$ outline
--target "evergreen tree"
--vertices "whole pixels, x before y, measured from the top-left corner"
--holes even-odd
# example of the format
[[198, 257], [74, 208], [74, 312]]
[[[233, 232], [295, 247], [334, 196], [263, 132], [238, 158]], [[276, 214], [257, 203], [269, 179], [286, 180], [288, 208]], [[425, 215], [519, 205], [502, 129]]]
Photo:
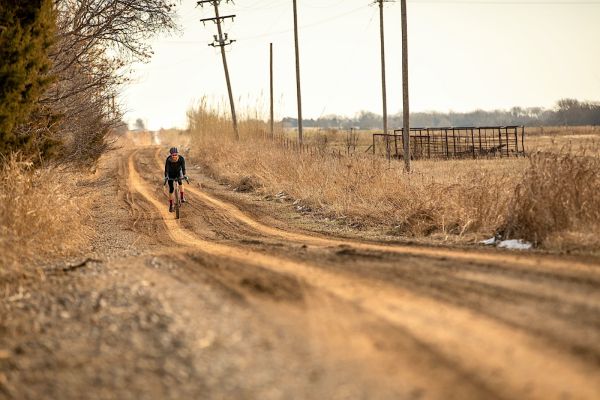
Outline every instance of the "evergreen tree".
[[0, 0], [0, 155], [4, 155], [12, 151], [21, 149], [27, 146], [32, 139], [31, 135], [21, 135], [17, 133], [15, 128], [20, 124], [26, 123], [49, 81], [48, 73], [50, 66], [48, 52], [54, 33], [54, 16], [52, 0]]

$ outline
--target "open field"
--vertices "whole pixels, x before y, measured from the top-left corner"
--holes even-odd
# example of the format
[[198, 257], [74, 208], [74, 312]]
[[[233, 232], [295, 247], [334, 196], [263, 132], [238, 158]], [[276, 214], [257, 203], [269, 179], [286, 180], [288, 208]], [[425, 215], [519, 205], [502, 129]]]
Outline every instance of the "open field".
[[[539, 150], [561, 151], [565, 146], [584, 147], [595, 147], [595, 153], [600, 152], [597, 148], [600, 142], [600, 126], [576, 126], [572, 127], [525, 127], [525, 144], [526, 152], [530, 153]], [[350, 131], [345, 129], [326, 129], [304, 128], [305, 143], [314, 146], [322, 146], [326, 145], [340, 151], [345, 152], [349, 144], [352, 143]], [[381, 130], [354, 130], [356, 148], [356, 152], [366, 152], [372, 144], [372, 134], [381, 132]], [[288, 128], [284, 131], [278, 127], [277, 135], [294, 141], [298, 132], [294, 129]], [[254, 128], [254, 132], [259, 131], [262, 135], [252, 135], [266, 137], [267, 126], [263, 124], [258, 128]]]
[[534, 128], [525, 141], [529, 157], [456, 160], [419, 160], [413, 162], [413, 174], [404, 174], [402, 161], [390, 161], [364, 152], [370, 142], [370, 132], [358, 132], [358, 150], [347, 155], [347, 132], [308, 130], [306, 136], [306, 148], [299, 151], [289, 142], [291, 133], [278, 133], [274, 143], [264, 136], [267, 127], [258, 120], [241, 124], [241, 139], [238, 143], [222, 133], [230, 130], [229, 121], [215, 113], [204, 109], [189, 114], [193, 137], [192, 156], [201, 159], [206, 170], [241, 190], [258, 190], [266, 196], [284, 192], [319, 218], [340, 219], [355, 227], [372, 227], [401, 238], [424, 239], [436, 242], [471, 243], [496, 235], [513, 239], [524, 239], [549, 250], [570, 251], [596, 251], [599, 247], [600, 204], [593, 188], [600, 186], [600, 132], [593, 127], [566, 129], [546, 129], [543, 135]]

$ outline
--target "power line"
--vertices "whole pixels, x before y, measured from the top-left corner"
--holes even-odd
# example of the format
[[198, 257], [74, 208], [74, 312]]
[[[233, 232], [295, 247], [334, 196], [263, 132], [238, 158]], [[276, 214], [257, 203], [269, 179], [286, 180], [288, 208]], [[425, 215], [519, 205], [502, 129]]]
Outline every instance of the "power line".
[[600, 5], [600, 1], [546, 1], [548, 0], [540, 1], [519, 1], [509, 0], [505, 1], [493, 0], [485, 1], [487, 0], [413, 0], [407, 2], [414, 4], [465, 4], [488, 5]]
[[[362, 6], [357, 8], [350, 10], [344, 13], [340, 14], [321, 20], [311, 23], [305, 25], [299, 26], [299, 29], [304, 29], [320, 25], [325, 24], [333, 20], [335, 20], [359, 11], [363, 10], [368, 6]], [[266, 33], [248, 37], [238, 39], [241, 41], [251, 40], [266, 37], [273, 35], [278, 35], [291, 32], [294, 29], [288, 29], [284, 30]]]

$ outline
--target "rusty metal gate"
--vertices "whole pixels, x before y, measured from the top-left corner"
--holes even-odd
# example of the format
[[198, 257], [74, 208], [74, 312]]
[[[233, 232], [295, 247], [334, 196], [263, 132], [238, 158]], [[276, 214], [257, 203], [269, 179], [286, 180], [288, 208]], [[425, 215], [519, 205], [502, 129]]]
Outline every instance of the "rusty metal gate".
[[[497, 126], [493, 127], [452, 127], [430, 128], [410, 128], [410, 140], [411, 158], [415, 159], [440, 158], [479, 158], [525, 156], [524, 141], [524, 126]], [[393, 134], [373, 134], [372, 154], [388, 155], [394, 158], [403, 158], [403, 129], [396, 129]]]

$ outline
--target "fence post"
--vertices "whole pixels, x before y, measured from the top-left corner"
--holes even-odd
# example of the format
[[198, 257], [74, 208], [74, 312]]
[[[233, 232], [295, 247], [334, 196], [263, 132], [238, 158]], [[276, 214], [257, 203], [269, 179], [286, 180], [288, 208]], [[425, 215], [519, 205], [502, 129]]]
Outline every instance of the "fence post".
[[476, 158], [475, 151], [474, 134], [474, 130], [475, 129], [471, 128], [472, 147], [472, 155], [474, 160]]
[[373, 141], [372, 145], [373, 155], [377, 154], [376, 153], [375, 148], [375, 135], [372, 135], [372, 143]]
[[427, 133], [427, 143], [428, 159], [432, 158], [431, 157], [431, 139], [428, 128], [426, 131]]
[[456, 158], [457, 154], [456, 147], [456, 132], [455, 128], [452, 128], [453, 147], [453, 158]]
[[444, 129], [445, 133], [445, 140], [446, 154], [446, 158], [449, 158], [449, 151], [448, 134], [448, 129]]

